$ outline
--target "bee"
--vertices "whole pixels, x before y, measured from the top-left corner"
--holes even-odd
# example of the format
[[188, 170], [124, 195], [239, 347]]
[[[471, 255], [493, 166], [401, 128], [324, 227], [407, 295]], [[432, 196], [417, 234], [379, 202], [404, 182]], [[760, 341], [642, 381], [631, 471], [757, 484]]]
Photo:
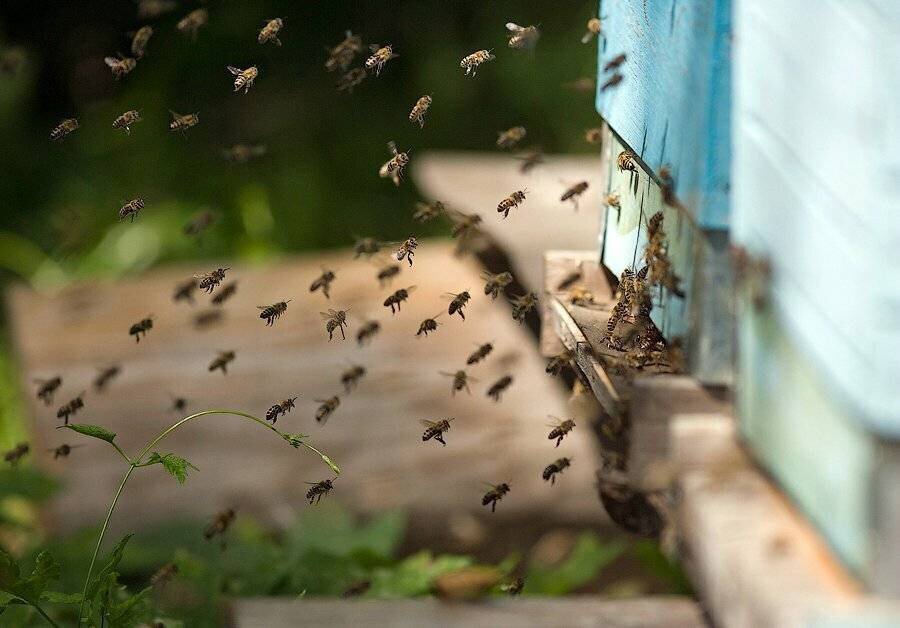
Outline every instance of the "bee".
[[213, 296], [210, 302], [214, 305], [221, 305], [232, 296], [236, 293], [237, 281], [232, 281], [227, 284], [223, 285], [221, 289]]
[[510, 491], [510, 487], [508, 483], [503, 483], [496, 485], [490, 485], [493, 487], [482, 497], [482, 505], [486, 506], [490, 503], [492, 514], [496, 509], [496, 503], [502, 499]]
[[527, 132], [524, 126], [517, 126], [498, 133], [496, 144], [499, 148], [508, 150], [515, 148], [518, 143], [525, 138]]
[[501, 585], [501, 590], [505, 592], [511, 596], [515, 596], [520, 595], [523, 589], [525, 584], [525, 580], [521, 577], [517, 577], [508, 583]]
[[610, 193], [606, 195], [604, 202], [607, 207], [611, 207], [615, 209], [621, 209], [621, 203], [619, 195], [614, 193]]
[[623, 172], [628, 171], [637, 173], [638, 167], [636, 160], [636, 155], [630, 151], [624, 150], [618, 154], [616, 161], [616, 165], [619, 172]]
[[116, 80], [120, 79], [129, 73], [135, 68], [137, 63], [136, 59], [129, 57], [119, 57], [119, 58], [108, 56], [104, 58], [105, 64], [109, 67]]
[[596, 81], [593, 77], [584, 76], [567, 83], [563, 86], [573, 91], [584, 93], [594, 93]]
[[363, 82], [363, 81], [368, 75], [364, 69], [360, 68], [354, 68], [341, 76], [337, 83], [337, 91], [347, 91], [348, 93], [352, 93], [353, 89]]
[[[356, 55], [363, 51], [362, 39], [348, 30], [345, 33], [345, 39], [340, 43], [329, 51], [329, 56], [325, 63], [325, 69], [330, 72], [337, 70], [346, 71], [353, 61]], [[365, 71], [360, 68], [359, 71], [365, 76]]]
[[565, 436], [575, 427], [575, 423], [574, 419], [561, 420], [555, 417], [550, 417], [557, 421], [551, 425], [553, 429], [549, 432], [548, 437], [549, 440], [556, 439], [556, 447], [558, 447]]
[[587, 29], [581, 40], [583, 44], [590, 42], [594, 37], [600, 35], [602, 31], [602, 24], [600, 18], [595, 17], [588, 20], [586, 25]]
[[442, 419], [438, 421], [420, 420], [421, 425], [427, 427], [422, 436], [423, 442], [433, 439], [446, 447], [446, 443], [443, 437], [444, 432], [449, 431], [451, 421], [456, 419], [452, 417], [446, 419]]
[[455, 212], [452, 217], [453, 223], [451, 231], [452, 237], [457, 238], [464, 238], [477, 232], [483, 220], [481, 216], [477, 214], [467, 214], [463, 212]]
[[579, 269], [571, 272], [562, 279], [556, 287], [556, 291], [562, 291], [568, 289], [582, 279], [582, 273]]
[[144, 56], [147, 44], [154, 33], [154, 29], [150, 26], [143, 26], [134, 33], [131, 44], [131, 52], [137, 60]]
[[442, 214], [446, 212], [446, 208], [443, 202], [439, 201], [432, 201], [434, 202], [426, 203], [420, 202], [416, 203], [416, 209], [413, 215], [413, 220], [424, 223], [438, 217]]
[[660, 166], [658, 173], [664, 203], [668, 205], [673, 206], [677, 204], [677, 200], [674, 191], [674, 182], [669, 165]]
[[495, 401], [499, 402], [503, 393], [513, 382], [513, 377], [510, 375], [505, 375], [488, 388], [487, 395]]
[[221, 268], [202, 274], [193, 276], [199, 281], [198, 286], [199, 288], [204, 290], [207, 294], [211, 294], [220, 283], [224, 280], [226, 271], [230, 270], [230, 266], [225, 268]]
[[221, 536], [225, 534], [233, 522], [236, 516], [236, 511], [232, 508], [228, 508], [217, 513], [212, 522], [204, 529], [204, 538], [209, 541], [216, 536]]
[[60, 141], [67, 136], [79, 128], [80, 124], [76, 118], [69, 118], [63, 120], [55, 127], [50, 131], [50, 139], [53, 141]]
[[477, 381], [475, 378], [468, 375], [465, 370], [461, 369], [454, 372], [440, 371], [440, 374], [446, 376], [453, 378], [451, 390], [451, 394], [455, 396], [455, 393], [464, 389], [467, 393], [471, 394], [468, 384], [469, 381]]
[[399, 186], [403, 170], [409, 163], [410, 159], [407, 152], [399, 152], [395, 143], [391, 140], [388, 144], [388, 149], [392, 156], [388, 161], [383, 164], [379, 170], [379, 176], [382, 178], [390, 177], [396, 186]]
[[442, 313], [439, 313], [430, 318], [427, 318], [420, 323], [416, 336], [427, 336], [428, 333], [436, 331], [440, 323], [436, 320]]
[[424, 127], [425, 119], [425, 115], [432, 103], [432, 96], [428, 95], [424, 95], [417, 100], [409, 115], [409, 119], [411, 123], [419, 123], [420, 129]]
[[315, 413], [315, 420], [319, 423], [323, 425], [326, 423], [329, 417], [340, 405], [340, 397], [336, 395], [326, 399], [315, 399], [316, 402], [320, 404]]
[[114, 129], [125, 129], [126, 134], [130, 134], [131, 126], [141, 120], [140, 112], [136, 110], [130, 110], [125, 112], [116, 118], [112, 125]]
[[380, 268], [376, 276], [381, 287], [384, 287], [390, 284], [392, 279], [400, 273], [402, 268], [399, 264], [389, 263]]
[[208, 309], [196, 314], [193, 321], [195, 327], [201, 330], [206, 329], [220, 322], [224, 319], [224, 315], [222, 309]]
[[235, 351], [226, 351], [222, 352], [220, 351], [217, 357], [209, 364], [208, 369], [209, 372], [213, 372], [216, 370], [220, 370], [227, 375], [227, 365], [234, 360], [236, 355]]
[[173, 0], [139, 0], [138, 5], [138, 10], [137, 14], [139, 19], [150, 19], [158, 17], [173, 10], [178, 4]]
[[363, 346], [371, 341], [372, 337], [380, 332], [381, 326], [377, 321], [367, 321], [360, 329], [357, 335], [358, 346]]
[[555, 484], [556, 474], [561, 474], [565, 468], [569, 467], [571, 463], [570, 457], [561, 457], [546, 467], [545, 468], [542, 473], [542, 478], [546, 481], [551, 481], [551, 486]]
[[285, 313], [291, 299], [279, 302], [268, 306], [257, 306], [261, 311], [259, 315], [260, 318], [266, 320], [266, 325], [270, 326]]
[[496, 299], [514, 279], [510, 272], [506, 271], [497, 274], [493, 274], [486, 270], [481, 273], [482, 278], [486, 281], [484, 288], [484, 295], [490, 295], [492, 299]]
[[569, 303], [583, 307], [588, 307], [595, 304], [595, 299], [594, 294], [585, 287], [580, 285], [572, 287], [567, 296]]
[[70, 416], [74, 416], [78, 411], [84, 407], [83, 397], [85, 393], [83, 392], [59, 408], [57, 412], [57, 418], [64, 418], [64, 425], [68, 425], [69, 419]]
[[73, 445], [63, 444], [57, 447], [49, 449], [46, 451], [53, 453], [54, 460], [61, 458], [67, 458], [71, 453], [72, 449], [77, 448], [84, 445]]
[[540, 32], [538, 27], [532, 25], [524, 27], [511, 22], [506, 23], [508, 43], [509, 47], [515, 49], [525, 49], [529, 50], [534, 48], [540, 37]]
[[401, 310], [401, 303], [409, 298], [409, 293], [415, 289], [415, 286], [411, 286], [404, 289], [399, 289], [386, 298], [383, 303], [384, 307], [390, 307], [393, 314]]
[[198, 286], [198, 280], [192, 277], [191, 279], [176, 285], [175, 291], [173, 297], [173, 301], [176, 302], [184, 300], [192, 304], [194, 303], [194, 297], [193, 295]]
[[349, 325], [347, 318], [348, 309], [346, 310], [339, 310], [329, 309], [328, 312], [319, 312], [322, 319], [326, 321], [326, 330], [329, 336], [329, 341], [331, 341], [335, 330], [339, 328], [342, 335], [342, 339], [346, 338], [344, 331], [344, 327]]
[[364, 366], [353, 364], [341, 374], [341, 381], [347, 393], [351, 392], [362, 378], [366, 375], [367, 370]]
[[93, 382], [94, 390], [99, 393], [103, 392], [108, 384], [121, 373], [121, 367], [118, 365], [111, 365], [111, 366], [97, 370], [99, 371]]
[[626, 61], [627, 57], [625, 53], [621, 53], [609, 61], [604, 65], [603, 70], [605, 72], [616, 69]]
[[306, 498], [311, 506], [314, 502], [317, 504], [323, 496], [327, 495], [333, 488], [333, 482], [336, 478], [328, 479], [315, 483], [307, 482], [311, 487], [306, 494]]
[[51, 404], [55, 392], [62, 385], [62, 377], [56, 376], [46, 380], [38, 379], [33, 380], [38, 386], [36, 396], [47, 405]]
[[329, 294], [331, 283], [335, 280], [336, 276], [335, 272], [329, 269], [323, 268], [322, 274], [318, 278], [314, 280], [310, 286], [309, 291], [314, 292], [321, 289], [326, 299], [330, 298]]
[[143, 210], [145, 206], [145, 202], [143, 198], [137, 197], [124, 204], [118, 211], [118, 220], [122, 221], [130, 216], [132, 223], [142, 209]]
[[176, 23], [176, 27], [179, 32], [191, 35], [191, 39], [195, 40], [199, 29], [207, 23], [209, 18], [209, 12], [204, 8], [199, 8], [189, 13]]
[[179, 413], [183, 413], [187, 409], [189, 400], [183, 397], [176, 397], [170, 394], [172, 401], [171, 410]]
[[276, 18], [274, 19], [268, 20], [266, 24], [258, 34], [258, 43], [263, 44], [271, 42], [278, 46], [282, 45], [278, 35], [283, 26], [283, 18]]
[[173, 562], [169, 562], [164, 565], [151, 576], [150, 581], [151, 586], [161, 589], [177, 575], [178, 571], [178, 566]]
[[22, 458], [29, 453], [30, 449], [29, 443], [23, 443], [18, 443], [18, 445], [4, 454], [4, 460], [14, 465]]
[[463, 310], [471, 297], [468, 291], [464, 291], [458, 294], [448, 293], [445, 295], [452, 298], [452, 299], [448, 307], [448, 314], [451, 316], [457, 312], [462, 319], [465, 320], [465, 316]]
[[390, 60], [399, 56], [393, 52], [391, 44], [382, 47], [377, 44], [373, 44], [369, 46], [373, 54], [367, 58], [364, 65], [366, 70], [370, 72], [374, 70], [377, 77], [386, 63]]
[[602, 85], [600, 89], [601, 92], [605, 91], [619, 84], [625, 77], [620, 73], [616, 72], [606, 81]]
[[589, 185], [587, 181], [582, 181], [575, 184], [565, 191], [560, 198], [561, 203], [571, 199], [577, 212], [578, 209], [578, 198], [588, 189]]
[[520, 203], [524, 202], [528, 190], [520, 190], [514, 192], [500, 202], [497, 206], [497, 213], [503, 213], [503, 219], [507, 218], [511, 209], [517, 208]]
[[149, 316], [130, 326], [128, 334], [135, 337], [137, 343], [139, 343], [142, 333], [145, 337], [147, 333], [153, 326], [153, 316]]
[[473, 77], [477, 72], [477, 68], [481, 65], [496, 58], [491, 52], [490, 50], [479, 50], [463, 58], [460, 62], [460, 68], [465, 69], [467, 77], [470, 73]]
[[731, 259], [734, 272], [734, 283], [740, 294], [750, 302], [757, 311], [765, 309], [770, 301], [771, 282], [773, 273], [773, 268], [770, 260], [764, 257], [755, 256], [746, 248], [742, 246], [732, 246], [730, 250]]
[[531, 150], [516, 158], [522, 161], [520, 165], [519, 170], [521, 174], [527, 174], [537, 166], [543, 163], [543, 153], [539, 150]]
[[251, 66], [246, 69], [242, 69], [228, 65], [226, 67], [229, 72], [236, 76], [234, 83], [234, 92], [237, 92], [244, 88], [244, 94], [248, 93], [259, 73], [257, 66]]
[[528, 312], [535, 309], [538, 302], [538, 297], [533, 291], [518, 297], [513, 297], [512, 302], [513, 306], [512, 313], [512, 317], [516, 322], [523, 323]]
[[208, 209], [204, 209], [194, 214], [183, 229], [184, 235], [198, 237], [217, 221], [218, 217], [218, 213]]
[[371, 256], [380, 252], [387, 244], [379, 241], [373, 238], [357, 238], [354, 244], [353, 250], [354, 252], [354, 259], [357, 259], [361, 256]]
[[557, 376], [567, 367], [571, 368], [571, 355], [568, 353], [564, 353], [553, 357], [549, 360], [545, 369], [546, 373], [553, 376]]
[[175, 131], [179, 130], [183, 132], [199, 123], [199, 113], [185, 114], [179, 114], [171, 110], [169, 111], [173, 119], [169, 125], [170, 130]]
[[494, 347], [492, 343], [485, 343], [478, 346], [478, 348], [469, 355], [467, 359], [467, 365], [473, 365], [483, 360], [492, 352]]
[[271, 421], [274, 425], [277, 421], [279, 415], [289, 413], [295, 406], [295, 402], [299, 397], [295, 397], [293, 398], [287, 398], [278, 403], [271, 406], [267, 411], [265, 415], [265, 421]]
[[603, 132], [602, 128], [596, 127], [598, 128], [590, 128], [585, 131], [584, 138], [587, 143], [592, 144], [600, 144], [602, 140], [602, 136]]
[[238, 143], [222, 151], [223, 158], [234, 163], [245, 163], [252, 158], [258, 157], [266, 154], [267, 150], [266, 146], [262, 145], [253, 145]]

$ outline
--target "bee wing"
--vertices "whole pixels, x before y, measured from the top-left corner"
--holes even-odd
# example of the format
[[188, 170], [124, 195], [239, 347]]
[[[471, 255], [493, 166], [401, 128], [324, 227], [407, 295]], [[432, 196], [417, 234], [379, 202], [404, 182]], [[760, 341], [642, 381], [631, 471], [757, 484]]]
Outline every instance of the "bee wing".
[[323, 320], [328, 320], [337, 316], [337, 312], [333, 309], [329, 308], [328, 312], [321, 312], [320, 310], [320, 316], [321, 316]]
[[505, 26], [508, 31], [515, 33], [523, 32], [526, 28], [512, 22], [508, 22]]
[[240, 75], [242, 72], [242, 70], [233, 66], [229, 65], [226, 66], [226, 67], [228, 71], [234, 75]]
[[369, 45], [369, 48], [372, 53], [376, 52], [381, 48], [381, 44], [374, 43]]
[[439, 422], [432, 421], [424, 419], [420, 419], [419, 422], [422, 425], [428, 428], [432, 428], [438, 426]]
[[389, 141], [387, 145], [388, 149], [392, 155], [392, 156], [396, 156], [398, 153], [397, 144], [393, 141]]
[[112, 68], [117, 67], [118, 63], [119, 65], [119, 60], [114, 57], [108, 56], [104, 58], [104, 61], [106, 65]]
[[446, 376], [453, 377], [455, 377], [455, 372], [439, 371], [439, 374]]

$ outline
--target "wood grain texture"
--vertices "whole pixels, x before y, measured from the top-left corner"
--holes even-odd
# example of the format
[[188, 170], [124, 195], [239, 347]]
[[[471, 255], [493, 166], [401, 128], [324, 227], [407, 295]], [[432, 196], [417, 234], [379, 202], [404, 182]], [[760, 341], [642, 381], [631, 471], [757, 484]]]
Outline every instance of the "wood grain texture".
[[627, 59], [618, 69], [624, 80], [606, 91], [598, 90], [597, 109], [612, 128], [653, 172], [666, 164], [672, 169], [676, 195], [689, 209], [699, 225], [705, 228], [723, 229], [729, 226], [730, 111], [731, 69], [731, 0], [605, 0], [600, 7], [604, 34], [599, 43], [599, 86], [613, 74], [602, 70], [606, 63], [620, 54], [627, 54]]

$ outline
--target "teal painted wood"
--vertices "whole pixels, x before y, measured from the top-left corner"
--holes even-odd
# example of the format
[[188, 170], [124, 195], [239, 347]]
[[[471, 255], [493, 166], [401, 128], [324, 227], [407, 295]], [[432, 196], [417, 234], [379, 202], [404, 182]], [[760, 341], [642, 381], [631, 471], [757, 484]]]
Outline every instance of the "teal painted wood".
[[698, 224], [703, 228], [723, 229], [729, 226], [730, 111], [731, 73], [731, 0], [605, 0], [600, 8], [604, 34], [599, 43], [599, 86], [613, 74], [603, 70], [604, 65], [619, 54], [627, 54], [627, 59], [618, 69], [624, 79], [616, 86], [597, 93], [597, 108], [612, 128], [654, 172], [664, 165], [671, 167], [677, 197], [689, 208]]

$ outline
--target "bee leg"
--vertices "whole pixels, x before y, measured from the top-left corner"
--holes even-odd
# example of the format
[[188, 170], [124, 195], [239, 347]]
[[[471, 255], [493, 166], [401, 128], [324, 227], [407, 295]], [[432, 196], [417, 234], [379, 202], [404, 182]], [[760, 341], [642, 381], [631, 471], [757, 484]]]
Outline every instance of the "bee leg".
[[494, 513], [496, 508], [496, 504], [497, 502], [498, 501], [494, 500], [492, 502], [492, 513]]
[[555, 485], [555, 474], [553, 475], [551, 475], [551, 486]]
[[560, 444], [562, 439], [562, 436], [561, 436], [559, 437], [558, 437], [556, 442], [556, 446], [557, 448]]
[[342, 324], [340, 327], [342, 338], [344, 341], [346, 338], [344, 331], [344, 328]]

